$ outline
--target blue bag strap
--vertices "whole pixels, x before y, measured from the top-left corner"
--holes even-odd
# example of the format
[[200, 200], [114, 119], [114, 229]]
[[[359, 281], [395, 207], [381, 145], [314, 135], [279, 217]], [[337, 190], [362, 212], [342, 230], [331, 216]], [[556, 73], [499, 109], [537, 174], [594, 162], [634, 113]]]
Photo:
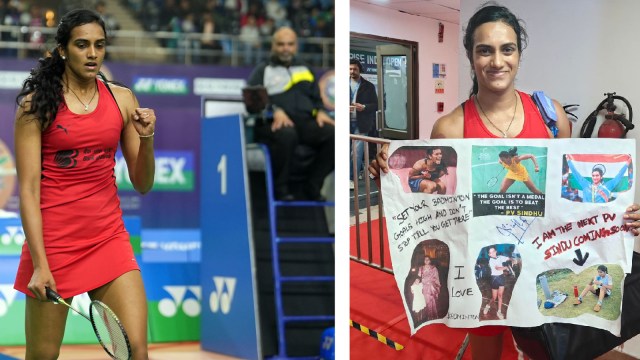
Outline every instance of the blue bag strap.
[[543, 91], [534, 91], [531, 97], [538, 108], [547, 126], [552, 132], [555, 138], [557, 137], [558, 131], [556, 124], [558, 117], [554, 104], [551, 98], [546, 96]]

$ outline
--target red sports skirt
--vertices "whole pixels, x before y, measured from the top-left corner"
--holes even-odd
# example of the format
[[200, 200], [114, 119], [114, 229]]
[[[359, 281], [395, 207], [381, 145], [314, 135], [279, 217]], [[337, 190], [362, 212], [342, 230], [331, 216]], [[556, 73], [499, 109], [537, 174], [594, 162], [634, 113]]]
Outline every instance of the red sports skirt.
[[[97, 288], [110, 282], [123, 274], [132, 270], [139, 270], [130, 241], [130, 237], [124, 226], [117, 196], [114, 191], [105, 190], [97, 194], [65, 204], [42, 209], [44, 244], [49, 267], [56, 283], [57, 291], [63, 298], [71, 297]], [[23, 247], [14, 288], [30, 296], [34, 296], [27, 287], [33, 274], [33, 265], [27, 238]]]

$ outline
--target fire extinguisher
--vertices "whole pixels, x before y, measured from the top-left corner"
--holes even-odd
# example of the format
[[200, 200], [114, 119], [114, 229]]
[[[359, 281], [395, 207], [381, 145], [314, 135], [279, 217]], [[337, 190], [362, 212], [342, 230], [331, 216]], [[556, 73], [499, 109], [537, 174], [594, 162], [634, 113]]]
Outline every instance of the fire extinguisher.
[[[606, 97], [598, 106], [587, 118], [583, 124], [580, 133], [581, 138], [591, 138], [596, 123], [597, 117], [602, 110], [606, 110], [605, 119], [600, 126], [598, 130], [598, 138], [624, 138], [629, 130], [633, 129], [632, 119], [633, 115], [631, 106], [627, 99], [614, 93], [604, 93]], [[624, 113], [616, 113], [617, 106], [613, 103], [616, 100], [622, 101], [628, 110], [628, 120]]]

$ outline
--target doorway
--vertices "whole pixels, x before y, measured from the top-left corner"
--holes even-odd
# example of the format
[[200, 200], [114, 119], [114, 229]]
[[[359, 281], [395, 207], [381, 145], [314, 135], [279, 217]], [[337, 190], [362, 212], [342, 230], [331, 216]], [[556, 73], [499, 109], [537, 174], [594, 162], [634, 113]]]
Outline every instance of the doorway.
[[418, 73], [417, 57], [418, 43], [410, 41], [359, 33], [351, 32], [350, 37], [350, 57], [358, 59], [364, 67], [361, 76], [375, 85], [378, 98], [378, 111], [376, 115], [376, 125], [380, 137], [395, 140], [410, 140], [418, 138], [419, 130], [417, 117], [419, 104], [418, 83], [417, 85]]

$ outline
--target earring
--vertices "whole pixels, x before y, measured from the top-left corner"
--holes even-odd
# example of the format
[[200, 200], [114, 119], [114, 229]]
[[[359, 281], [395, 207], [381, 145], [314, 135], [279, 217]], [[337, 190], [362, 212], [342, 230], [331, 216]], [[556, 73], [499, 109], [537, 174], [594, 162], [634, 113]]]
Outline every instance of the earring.
[[66, 57], [63, 55], [60, 57], [64, 60], [66, 60]]

